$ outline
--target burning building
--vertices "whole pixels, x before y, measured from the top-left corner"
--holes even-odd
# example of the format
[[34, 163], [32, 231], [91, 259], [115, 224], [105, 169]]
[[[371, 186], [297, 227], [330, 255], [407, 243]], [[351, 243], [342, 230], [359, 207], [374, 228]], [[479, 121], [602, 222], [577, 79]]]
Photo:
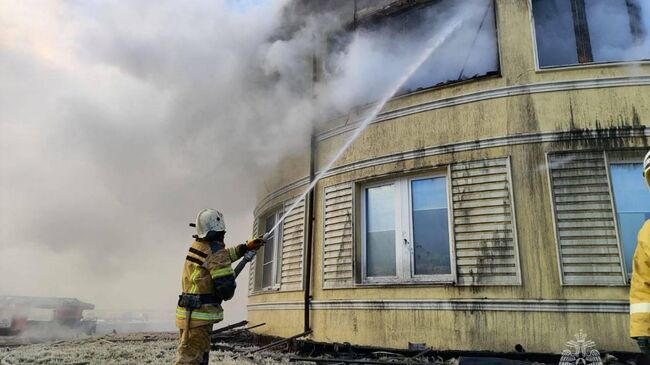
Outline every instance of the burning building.
[[[642, 159], [648, 148], [650, 112], [650, 27], [650, 6], [647, 1], [623, 0], [476, 0], [482, 10], [455, 32], [390, 101], [297, 208], [292, 211], [250, 267], [248, 320], [267, 323], [259, 332], [286, 337], [311, 328], [314, 340], [404, 348], [408, 342], [426, 343], [434, 348], [511, 351], [519, 344], [529, 351], [558, 352], [581, 328], [601, 349], [636, 350], [635, 342], [628, 338], [629, 280], [637, 230], [650, 213], [650, 196], [642, 178]], [[274, 225], [354, 131], [367, 108], [359, 107], [320, 126], [313, 132], [311, 150], [288, 159], [277, 175], [267, 178], [267, 190], [255, 209], [254, 233], [261, 234]], [[443, 21], [449, 1], [357, 1], [337, 2], [346, 33], [361, 29], [393, 29], [397, 41], [418, 39], [421, 30]], [[347, 43], [330, 42], [314, 60], [314, 80], [328, 67], [328, 58]]]

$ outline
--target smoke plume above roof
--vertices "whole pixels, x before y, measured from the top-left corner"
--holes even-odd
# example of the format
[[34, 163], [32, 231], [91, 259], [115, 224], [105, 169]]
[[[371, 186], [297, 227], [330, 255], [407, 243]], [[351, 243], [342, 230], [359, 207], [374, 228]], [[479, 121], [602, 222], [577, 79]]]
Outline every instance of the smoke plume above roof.
[[[494, 19], [489, 0], [477, 0], [464, 5], [448, 1], [428, 9], [415, 37], [388, 27], [361, 27], [319, 66], [319, 81], [313, 85], [313, 54], [320, 54], [348, 22], [337, 7], [295, 14], [295, 1], [194, 1], [65, 2], [37, 1], [0, 2], [0, 294], [78, 297], [101, 308], [173, 310], [180, 283], [181, 265], [193, 232], [187, 225], [201, 208], [213, 207], [224, 213], [228, 229], [227, 244], [235, 244], [249, 238], [256, 193], [266, 177], [283, 158], [307, 147], [313, 126], [356, 105], [374, 100], [401, 73], [411, 57], [416, 58], [420, 41], [452, 15], [466, 17], [466, 24], [409, 86], [415, 89], [497, 70]], [[233, 320], [245, 317], [245, 278], [234, 301], [227, 306]]]

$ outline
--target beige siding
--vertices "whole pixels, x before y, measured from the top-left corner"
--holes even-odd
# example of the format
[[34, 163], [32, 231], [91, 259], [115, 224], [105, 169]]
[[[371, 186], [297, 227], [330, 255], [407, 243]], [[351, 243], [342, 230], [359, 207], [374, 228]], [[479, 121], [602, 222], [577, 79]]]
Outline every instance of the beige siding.
[[[249, 279], [248, 286], [249, 294], [253, 292], [255, 289], [255, 283], [256, 261], [257, 254], [249, 264]], [[258, 220], [256, 217], [253, 222], [252, 237], [257, 237], [258, 235]]]
[[548, 155], [549, 173], [552, 190], [553, 207], [558, 245], [560, 265], [563, 283], [567, 285], [624, 285], [624, 279], [615, 225], [606, 161], [603, 152], [582, 152], [580, 153], [554, 153]]
[[[546, 155], [549, 151], [647, 148], [650, 141], [650, 63], [580, 65], [536, 72], [534, 27], [529, 1], [498, 0], [494, 7], [499, 38], [500, 75], [415, 92], [392, 99], [378, 116], [348, 148], [320, 184], [316, 200], [312, 297], [314, 302], [310, 318], [314, 341], [335, 342], [400, 348], [408, 341], [425, 343], [437, 349], [509, 351], [516, 342], [535, 352], [558, 352], [581, 327], [599, 347], [622, 351], [638, 351], [635, 341], [629, 339], [629, 315], [625, 314], [630, 289], [625, 286], [562, 286], [552, 198]], [[466, 205], [455, 209], [467, 214], [454, 214], [451, 176], [449, 180], [450, 238], [454, 241], [456, 234], [473, 232], [471, 226], [482, 224], [487, 231], [510, 224], [518, 255], [497, 259], [506, 262], [519, 256], [522, 286], [423, 285], [365, 286], [348, 285], [361, 257], [354, 242], [354, 271], [342, 272], [344, 289], [323, 289], [325, 220], [325, 196], [323, 188], [349, 182], [362, 182], [405, 175], [460, 162], [499, 158], [510, 155], [512, 181], [486, 181], [465, 186], [461, 199]], [[249, 320], [253, 323], [268, 322], [255, 332], [286, 337], [302, 331], [302, 292], [267, 292], [250, 297]], [[315, 169], [319, 172], [344, 145], [371, 106], [361, 106], [337, 119], [319, 124], [313, 155], [308, 148], [296, 154], [315, 157]], [[261, 210], [291, 197], [298, 180], [308, 181], [308, 166], [287, 161], [286, 168], [260, 184], [261, 194], [270, 189], [275, 192], [259, 202]], [[500, 241], [478, 240], [451, 242], [461, 269], [480, 262], [475, 250], [501, 249]], [[557, 228], [581, 227], [589, 231], [590, 219], [615, 219], [611, 211], [588, 210], [571, 212], [575, 220], [560, 220]], [[591, 196], [609, 192], [608, 186], [569, 187], [575, 194], [558, 195], [557, 203], [590, 202]], [[617, 240], [608, 237], [596, 239], [566, 238], [561, 242], [578, 247], [614, 249]], [[327, 221], [352, 225], [360, 221], [343, 214]], [[351, 239], [341, 237], [338, 249], [330, 236], [327, 249], [341, 250]], [[616, 256], [587, 255], [594, 261], [616, 261]], [[498, 200], [512, 196], [509, 209], [503, 210]], [[583, 255], [567, 256], [567, 264], [585, 259]], [[493, 310], [474, 300], [479, 298], [502, 309]], [[481, 199], [497, 199], [494, 206], [482, 206]], [[329, 277], [326, 286], [333, 287], [337, 282]], [[568, 172], [590, 176], [587, 170]], [[357, 185], [352, 192], [357, 207]], [[485, 336], [486, 325], [494, 335]], [[549, 305], [552, 311], [538, 310]], [[446, 307], [448, 302], [463, 304]]]
[[509, 158], [494, 159], [453, 164], [451, 168], [451, 180], [453, 219], [453, 228], [455, 244], [458, 285], [521, 285], [519, 262], [513, 213]]
[[[283, 228], [282, 232], [283, 236], [282, 247], [281, 270], [281, 290], [302, 290], [304, 237], [305, 221], [305, 209], [304, 198], [300, 203], [289, 213], [283, 223]], [[286, 213], [295, 200], [286, 201], [284, 207]]]
[[351, 182], [327, 187], [325, 189], [324, 219], [325, 217], [324, 230], [323, 271], [323, 288], [330, 288], [351, 287], [353, 282], [353, 191]]

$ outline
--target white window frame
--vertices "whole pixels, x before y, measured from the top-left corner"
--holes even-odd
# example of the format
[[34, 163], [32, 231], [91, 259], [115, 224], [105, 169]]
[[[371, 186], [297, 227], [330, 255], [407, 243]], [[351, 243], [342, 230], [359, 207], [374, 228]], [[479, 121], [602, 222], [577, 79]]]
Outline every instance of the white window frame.
[[[453, 237], [452, 233], [453, 223], [451, 194], [449, 186], [449, 176], [445, 171], [440, 173], [397, 178], [361, 185], [361, 200], [360, 204], [361, 214], [361, 284], [386, 284], [431, 283], [449, 284], [454, 282], [456, 275], [456, 270]], [[412, 181], [422, 180], [445, 177], [445, 184], [448, 218], [449, 256], [451, 273], [434, 275], [415, 275], [415, 262], [413, 242], [412, 195]], [[394, 200], [395, 224], [395, 262], [396, 276], [372, 277], [367, 276], [367, 232], [366, 225], [367, 189], [393, 185], [395, 190]]]
[[[272, 276], [273, 278], [271, 286], [264, 286], [264, 251], [259, 253], [263, 254], [258, 257], [261, 267], [259, 271], [261, 276], [259, 283], [260, 286], [258, 290], [262, 291], [275, 290], [279, 290], [281, 285], [281, 277], [279, 277], [282, 265], [281, 260], [282, 256], [283, 234], [283, 223], [280, 223], [276, 229], [273, 236], [274, 250], [273, 260], [271, 264], [272, 266]], [[284, 208], [278, 208], [262, 216], [259, 226], [263, 227], [265, 232], [273, 227], [266, 227], [266, 221], [271, 215], [275, 216], [274, 222], [276, 222], [281, 218], [284, 213]]]
[[401, 265], [401, 261], [400, 256], [397, 243], [398, 241], [399, 232], [401, 232], [401, 219], [396, 219], [395, 235], [396, 261], [395, 276], [371, 277], [367, 276], [367, 228], [367, 215], [366, 211], [367, 207], [367, 190], [370, 188], [374, 188], [391, 185], [395, 186], [395, 193], [393, 201], [396, 216], [399, 214], [399, 209], [400, 194], [397, 182], [399, 180], [386, 180], [381, 182], [368, 184], [364, 185], [361, 190], [362, 191], [361, 208], [361, 222], [362, 250], [361, 264], [362, 280], [363, 283], [385, 283], [390, 282], [397, 283], [403, 281], [400, 279]]
[[622, 157], [611, 158], [606, 152], [605, 159], [611, 202], [613, 213], [614, 225], [619, 251], [619, 255], [621, 262], [621, 266], [625, 280], [629, 285], [631, 277], [632, 268], [629, 268], [629, 273], [626, 263], [626, 259], [624, 253], [624, 249], [618, 222], [618, 215], [616, 205], [616, 198], [614, 192], [613, 180], [612, 176], [611, 167], [612, 164], [640, 164], [643, 166], [643, 158], [620, 158]]

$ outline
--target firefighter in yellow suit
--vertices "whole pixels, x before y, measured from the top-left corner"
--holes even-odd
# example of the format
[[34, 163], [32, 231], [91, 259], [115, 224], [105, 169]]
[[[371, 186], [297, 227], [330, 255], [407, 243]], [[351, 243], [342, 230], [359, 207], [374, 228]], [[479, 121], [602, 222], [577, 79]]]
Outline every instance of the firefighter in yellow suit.
[[235, 277], [231, 264], [243, 256], [247, 251], [259, 249], [265, 242], [262, 238], [250, 240], [245, 244], [226, 248], [224, 242], [225, 230], [225, 222], [221, 213], [213, 209], [204, 209], [198, 214], [195, 225], [197, 230], [196, 240], [192, 243], [184, 263], [182, 278], [182, 290], [176, 310], [176, 324], [180, 331], [180, 339], [175, 364], [207, 365], [209, 360], [210, 338], [213, 324], [223, 320], [223, 310], [220, 302], [233, 298], [236, 286]]
[[[650, 357], [650, 220], [647, 220], [641, 229], [638, 234], [637, 246], [635, 250], [633, 261], [633, 269], [630, 290], [630, 332], [631, 337], [636, 339], [642, 352]], [[643, 174], [649, 189], [650, 187], [650, 152], [648, 152], [644, 159], [644, 167]]]

